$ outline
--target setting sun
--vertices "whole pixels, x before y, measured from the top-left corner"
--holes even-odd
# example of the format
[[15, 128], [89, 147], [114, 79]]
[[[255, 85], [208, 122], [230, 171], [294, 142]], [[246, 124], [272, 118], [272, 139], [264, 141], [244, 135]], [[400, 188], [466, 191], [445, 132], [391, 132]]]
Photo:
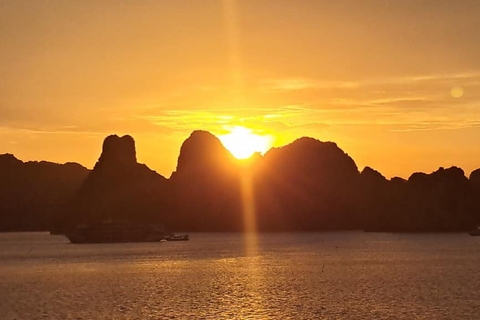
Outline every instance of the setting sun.
[[224, 134], [219, 137], [224, 146], [232, 153], [232, 155], [238, 159], [246, 159], [250, 157], [253, 153], [258, 152], [264, 154], [272, 145], [272, 140], [271, 136], [257, 134], [252, 132], [252, 130], [244, 127], [236, 126], [230, 130], [230, 133]]

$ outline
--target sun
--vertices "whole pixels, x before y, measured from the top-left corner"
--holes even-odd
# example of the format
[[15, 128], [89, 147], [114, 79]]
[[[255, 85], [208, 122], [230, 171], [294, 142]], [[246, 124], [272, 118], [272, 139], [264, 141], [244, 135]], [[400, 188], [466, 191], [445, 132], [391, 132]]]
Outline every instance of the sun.
[[219, 137], [222, 143], [232, 154], [235, 158], [240, 159], [246, 159], [253, 155], [255, 152], [264, 153], [270, 149], [272, 145], [272, 137], [268, 135], [262, 135], [254, 133], [251, 129], [239, 126], [235, 126], [229, 130], [230, 132]]

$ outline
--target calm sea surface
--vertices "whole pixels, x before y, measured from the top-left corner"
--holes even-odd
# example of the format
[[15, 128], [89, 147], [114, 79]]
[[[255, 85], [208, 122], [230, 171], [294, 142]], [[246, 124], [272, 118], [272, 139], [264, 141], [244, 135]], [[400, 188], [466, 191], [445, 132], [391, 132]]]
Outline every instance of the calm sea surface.
[[104, 244], [74, 245], [62, 236], [53, 236], [46, 233], [0, 233], [0, 319], [480, 319], [480, 237], [473, 237], [463, 234], [378, 234], [355, 232], [339, 233], [279, 234], [265, 234], [254, 237], [237, 234], [191, 234], [191, 241], [130, 244]]

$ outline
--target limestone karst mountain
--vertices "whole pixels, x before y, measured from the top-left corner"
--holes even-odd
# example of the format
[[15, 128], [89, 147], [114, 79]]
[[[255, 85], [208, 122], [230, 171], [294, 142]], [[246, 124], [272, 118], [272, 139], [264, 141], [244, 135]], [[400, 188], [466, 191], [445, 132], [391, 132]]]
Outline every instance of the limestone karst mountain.
[[357, 194], [359, 183], [359, 174], [355, 162], [334, 143], [328, 142], [322, 142], [312, 138], [301, 138], [286, 146], [273, 149], [267, 152], [255, 176], [255, 181], [259, 223], [261, 229], [282, 230], [319, 230], [360, 228], [360, 221], [359, 200]]
[[162, 222], [169, 211], [168, 207], [169, 193], [167, 179], [144, 165], [137, 162], [136, 157], [135, 142], [131, 136], [118, 137], [114, 134], [105, 139], [102, 153], [98, 161], [79, 191], [72, 199], [69, 204], [62, 225], [76, 224], [81, 222], [92, 223], [107, 220], [145, 222]]
[[469, 179], [472, 190], [472, 196], [473, 198], [472, 203], [472, 211], [477, 213], [477, 219], [475, 222], [480, 225], [480, 169], [478, 169], [473, 171], [470, 175]]
[[37, 162], [24, 162], [9, 154], [0, 155], [0, 231], [25, 230], [46, 230], [50, 229], [56, 215], [60, 213], [62, 206], [74, 195], [88, 175], [89, 170], [76, 163], [57, 164], [45, 161]]
[[370, 193], [365, 209], [366, 215], [364, 226], [365, 230], [378, 231], [426, 232], [431, 231], [464, 231], [469, 229], [478, 221], [479, 213], [475, 208], [475, 199], [473, 183], [466, 178], [462, 169], [455, 167], [446, 169], [442, 168], [430, 174], [420, 173], [413, 173], [407, 181], [398, 178], [388, 181], [378, 180], [364, 185], [364, 192]]
[[243, 226], [241, 212], [242, 208], [240, 188], [239, 162], [227, 151], [218, 138], [206, 131], [194, 131], [182, 145], [180, 152], [176, 171], [171, 175], [171, 184], [176, 200], [175, 213], [175, 219], [169, 223], [176, 229], [210, 231], [241, 231]]
[[371, 231], [418, 232], [443, 231], [466, 231], [480, 222], [480, 170], [473, 171], [468, 180], [461, 168], [440, 169], [430, 174], [415, 173], [407, 180], [399, 178], [386, 179], [380, 172], [368, 167], [359, 172], [354, 160], [334, 143], [321, 141], [311, 138], [301, 138], [288, 145], [270, 150], [264, 156], [256, 154], [249, 160], [237, 160], [227, 151], [218, 138], [206, 131], [194, 131], [181, 147], [176, 170], [169, 180], [137, 161], [134, 139], [129, 136], [120, 137], [113, 135], [105, 139], [101, 155], [92, 172], [77, 164], [60, 165], [44, 162], [23, 162], [8, 154], [0, 156], [0, 230], [48, 230], [53, 226], [60, 229], [80, 223], [94, 223], [109, 220], [155, 223], [163, 223], [168, 230], [197, 231], [241, 231], [245, 229], [245, 209], [255, 212], [258, 231], [303, 231], [361, 229]]

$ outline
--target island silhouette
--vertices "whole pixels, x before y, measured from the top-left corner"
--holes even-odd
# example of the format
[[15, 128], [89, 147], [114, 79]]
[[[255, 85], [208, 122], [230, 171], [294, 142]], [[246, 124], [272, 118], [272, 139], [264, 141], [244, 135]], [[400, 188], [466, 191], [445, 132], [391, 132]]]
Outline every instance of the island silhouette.
[[470, 230], [480, 222], [480, 169], [474, 170], [468, 179], [459, 167], [441, 168], [431, 174], [415, 172], [407, 180], [396, 177], [388, 180], [376, 170], [366, 167], [360, 172], [353, 159], [334, 143], [303, 137], [285, 146], [271, 149], [265, 155], [255, 154], [248, 160], [238, 160], [225, 148], [217, 137], [206, 131], [195, 131], [182, 143], [176, 169], [168, 179], [136, 161], [135, 140], [130, 136], [111, 135], [104, 140], [102, 153], [92, 171], [76, 163], [58, 164], [47, 162], [22, 162], [10, 154], [0, 155], [0, 231], [47, 231], [58, 232], [79, 224], [94, 224], [107, 220], [162, 224], [169, 230], [196, 231], [244, 231], [245, 200], [242, 196], [242, 182], [248, 173], [253, 196], [251, 200], [256, 214], [256, 230], [261, 231], [298, 231], [353, 230], [396, 232], [449, 232]]

